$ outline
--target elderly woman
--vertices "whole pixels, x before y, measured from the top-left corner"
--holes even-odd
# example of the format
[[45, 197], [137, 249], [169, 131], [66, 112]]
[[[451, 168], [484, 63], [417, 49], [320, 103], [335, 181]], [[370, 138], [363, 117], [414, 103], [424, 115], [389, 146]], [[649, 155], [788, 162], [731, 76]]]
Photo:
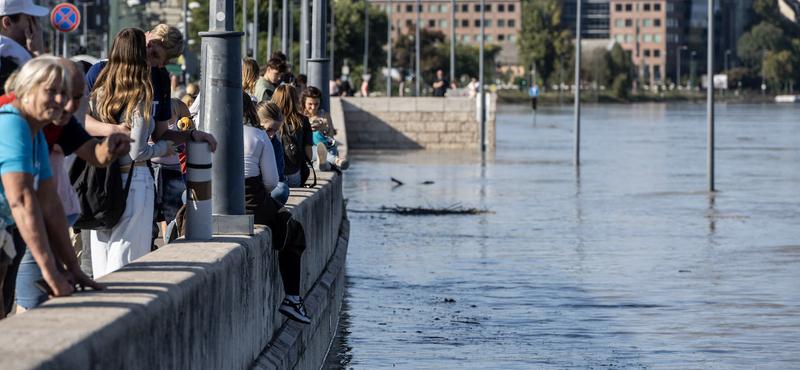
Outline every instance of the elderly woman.
[[[24, 252], [26, 243], [30, 250], [54, 296], [65, 296], [74, 293], [74, 282], [102, 290], [102, 286], [89, 279], [81, 270], [68, 236], [66, 217], [54, 183], [48, 157], [48, 149], [42, 128], [61, 117], [71, 90], [70, 75], [63, 65], [54, 57], [40, 57], [26, 63], [15, 80], [14, 87], [17, 100], [0, 108], [0, 168], [0, 238], [3, 244], [0, 254], [0, 282], [17, 278], [5, 273], [6, 267], [16, 275], [16, 266], [8, 266], [10, 261], [20, 261], [14, 255]], [[13, 298], [3, 296], [3, 307]], [[63, 271], [62, 262], [67, 268]], [[3, 308], [0, 315], [6, 314]]]

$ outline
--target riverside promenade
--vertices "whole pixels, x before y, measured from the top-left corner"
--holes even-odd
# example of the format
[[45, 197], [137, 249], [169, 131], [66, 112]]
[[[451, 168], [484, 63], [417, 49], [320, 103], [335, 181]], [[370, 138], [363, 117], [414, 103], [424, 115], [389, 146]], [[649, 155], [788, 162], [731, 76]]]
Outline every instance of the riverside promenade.
[[79, 292], [72, 296], [49, 300], [38, 308], [0, 321], [0, 332], [5, 340], [0, 347], [0, 369], [305, 369], [318, 368], [323, 361], [336, 327], [344, 288], [344, 268], [349, 236], [349, 224], [344, 213], [341, 176], [332, 172], [317, 172], [318, 185], [312, 189], [294, 189], [287, 205], [294, 217], [304, 225], [308, 248], [303, 255], [301, 287], [312, 323], [306, 326], [289, 320], [277, 311], [283, 295], [277, 255], [272, 249], [271, 231], [258, 225], [253, 236], [217, 236], [206, 242], [179, 240], [155, 251], [99, 280], [108, 290]]

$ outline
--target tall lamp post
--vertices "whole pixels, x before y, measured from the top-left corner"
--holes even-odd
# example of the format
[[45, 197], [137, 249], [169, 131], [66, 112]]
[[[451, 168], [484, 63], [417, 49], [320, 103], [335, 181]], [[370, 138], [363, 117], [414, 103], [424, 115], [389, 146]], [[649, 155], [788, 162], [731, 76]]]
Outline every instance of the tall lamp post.
[[687, 45], [683, 45], [683, 46], [676, 48], [677, 61], [676, 82], [676, 89], [681, 86], [681, 72], [680, 74], [681, 66], [681, 52], [684, 50], [688, 50], [688, 46]]
[[388, 6], [387, 10], [388, 14], [388, 33], [387, 31], [388, 39], [387, 46], [388, 50], [387, 55], [387, 78], [386, 82], [387, 90], [387, 98], [391, 98], [392, 85], [391, 82], [392, 60], [392, 21], [393, 23], [392, 14], [392, 0], [388, 0]]
[[715, 192], [715, 159], [714, 155], [715, 135], [714, 89], [713, 81], [714, 71], [714, 44], [713, 40], [714, 28], [714, 0], [708, 0], [708, 10], [707, 60], [707, 130], [707, 186], [709, 192]]

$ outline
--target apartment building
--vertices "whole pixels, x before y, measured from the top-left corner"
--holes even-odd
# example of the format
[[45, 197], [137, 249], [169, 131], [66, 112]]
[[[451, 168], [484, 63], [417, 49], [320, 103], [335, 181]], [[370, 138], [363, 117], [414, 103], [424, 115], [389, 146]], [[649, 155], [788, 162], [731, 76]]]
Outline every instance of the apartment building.
[[[419, 7], [420, 29], [427, 28], [442, 32], [449, 37], [451, 32], [451, 13], [455, 10], [455, 26], [456, 40], [461, 43], [474, 45], [480, 43], [481, 11], [480, 1], [468, 0], [455, 0], [455, 9], [451, 9], [451, 1], [420, 0]], [[516, 42], [520, 28], [521, 0], [485, 0], [485, 9], [484, 13], [485, 25], [485, 43], [491, 43], [500, 45], [502, 49], [497, 59], [498, 65], [518, 65], [517, 48]], [[416, 1], [392, 1], [391, 17], [395, 37], [406, 34], [416, 21]], [[372, 5], [383, 11], [387, 11], [388, 1], [384, 0], [369, 0]]]
[[[653, 85], [666, 85], [667, 72], [675, 70], [677, 65], [678, 53], [683, 53], [680, 57], [690, 58], [689, 52], [682, 49], [685, 41], [687, 25], [687, 2], [682, 0], [611, 0], [610, 5], [610, 35], [624, 49], [629, 52], [635, 69], [634, 78], [637, 83]], [[675, 81], [675, 74], [669, 74], [670, 79]], [[688, 74], [688, 69], [681, 73]]]

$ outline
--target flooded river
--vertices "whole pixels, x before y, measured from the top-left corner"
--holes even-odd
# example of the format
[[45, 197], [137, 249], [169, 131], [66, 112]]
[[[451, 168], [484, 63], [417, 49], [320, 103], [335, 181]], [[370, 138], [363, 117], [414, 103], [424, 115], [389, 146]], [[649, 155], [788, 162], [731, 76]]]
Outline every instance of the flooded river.
[[[345, 176], [345, 194], [351, 226], [345, 298], [338, 333], [324, 368], [328, 369], [800, 369], [800, 109], [790, 105], [717, 105], [716, 194], [707, 194], [705, 105], [639, 105], [583, 106], [581, 172], [573, 168], [573, 121], [571, 108], [540, 109], [535, 128], [527, 107], [501, 107], [497, 115], [497, 151], [483, 159], [475, 152], [450, 153], [417, 151], [350, 151], [352, 166]], [[448, 207], [454, 205], [490, 211], [479, 215], [409, 216], [370, 212], [384, 207]], [[405, 183], [397, 187], [392, 177]]]

